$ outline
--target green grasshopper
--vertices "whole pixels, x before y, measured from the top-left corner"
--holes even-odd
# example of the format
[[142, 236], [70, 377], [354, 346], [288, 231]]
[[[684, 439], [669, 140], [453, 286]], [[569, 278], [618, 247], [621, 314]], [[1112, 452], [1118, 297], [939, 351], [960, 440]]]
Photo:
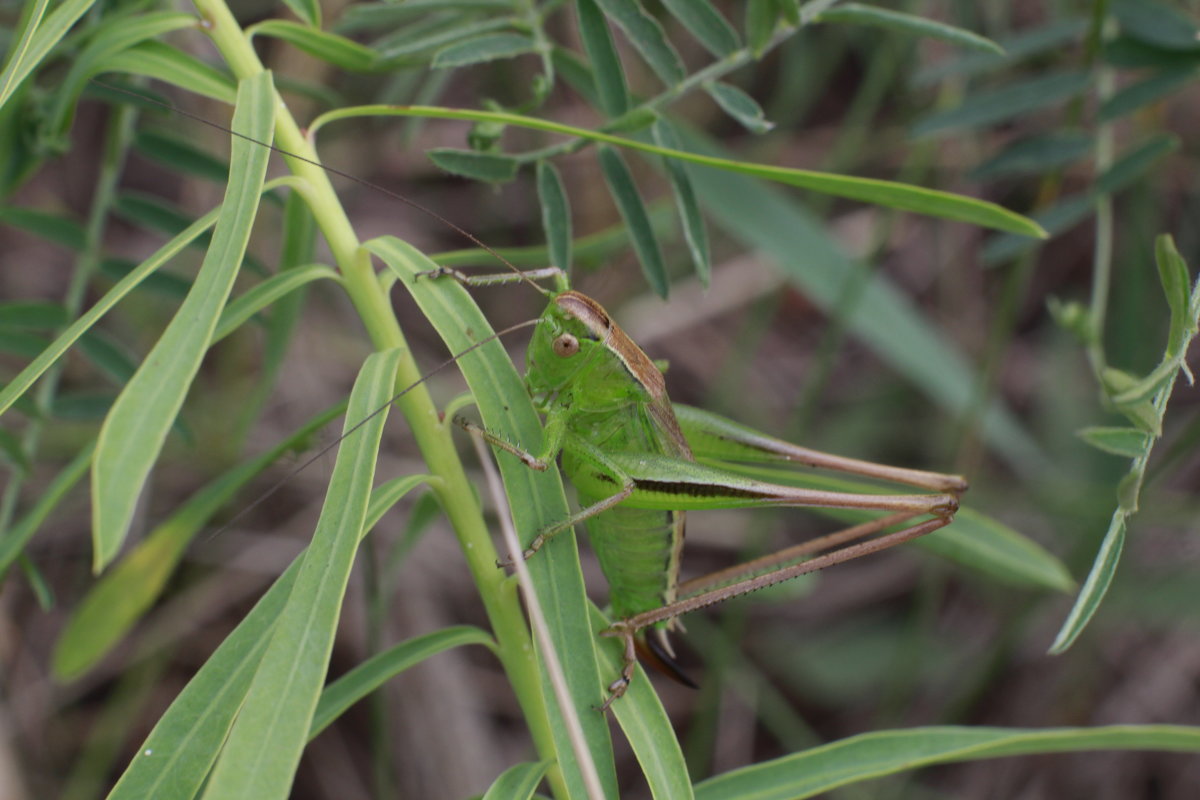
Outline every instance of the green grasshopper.
[[[676, 665], [668, 636], [684, 613], [906, 542], [950, 524], [968, 483], [960, 476], [887, 466], [819, 452], [770, 437], [718, 415], [669, 402], [662, 372], [595, 300], [569, 288], [566, 273], [557, 267], [522, 272], [468, 231], [412, 200], [365, 180], [263, 142], [255, 143], [357, 182], [435, 218], [509, 266], [511, 273], [473, 277], [448, 267], [433, 272], [472, 287], [525, 281], [550, 297], [549, 305], [537, 322], [527, 355], [526, 385], [545, 421], [545, 445], [536, 456], [458, 416], [455, 420], [461, 427], [521, 459], [528, 467], [542, 471], [561, 454], [563, 470], [577, 490], [582, 510], [538, 532], [520, 557], [531, 558], [549, 538], [583, 521], [609, 586], [614, 623], [602, 634], [623, 640], [623, 668], [601, 710], [626, 693], [639, 655], [683, 683], [693, 685]], [[796, 506], [891, 511], [888, 515], [680, 584], [679, 571], [687, 510], [767, 506]], [[862, 494], [799, 488], [746, 478], [731, 471], [695, 462], [697, 457], [726, 460], [790, 462], [904, 484], [930, 493], [923, 494]], [[227, 127], [178, 109], [172, 110], [233, 135]], [[556, 291], [543, 290], [533, 280], [554, 278]]]
[[[668, 636], [682, 614], [804, 574], [906, 542], [950, 523], [968, 483], [960, 476], [886, 466], [824, 453], [774, 439], [718, 415], [669, 402], [662, 372], [594, 299], [568, 288], [565, 273], [555, 267], [523, 273], [512, 267], [514, 273], [474, 277], [446, 267], [431, 275], [447, 275], [466, 285], [486, 285], [553, 276], [558, 283], [530, 341], [525, 382], [546, 426], [543, 451], [534, 455], [458, 416], [456, 423], [539, 471], [561, 455], [563, 472], [577, 489], [580, 511], [538, 532], [521, 556], [528, 559], [551, 537], [583, 521], [609, 586], [612, 614], [618, 619], [602, 635], [618, 637], [624, 642], [624, 666], [601, 710], [626, 693], [639, 655], [691, 686], [676, 664]], [[800, 506], [891, 511], [885, 516], [683, 584], [678, 581], [686, 511], [755, 506]], [[695, 461], [696, 457], [791, 462], [909, 485], [931, 493], [886, 495], [833, 492], [768, 483]], [[876, 536], [891, 526], [908, 523], [899, 530]]]

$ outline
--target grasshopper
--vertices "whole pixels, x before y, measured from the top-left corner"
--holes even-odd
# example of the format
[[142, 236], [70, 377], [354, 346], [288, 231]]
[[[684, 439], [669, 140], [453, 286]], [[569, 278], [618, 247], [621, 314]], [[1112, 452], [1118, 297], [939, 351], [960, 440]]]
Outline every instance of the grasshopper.
[[[596, 300], [570, 288], [566, 273], [557, 266], [523, 272], [468, 231], [409, 198], [355, 176], [269, 144], [251, 140], [278, 153], [307, 162], [386, 195], [438, 220], [509, 266], [510, 272], [476, 277], [444, 266], [426, 276], [451, 278], [469, 287], [524, 281], [549, 297], [549, 305], [536, 322], [527, 355], [526, 386], [544, 420], [545, 434], [542, 452], [532, 453], [459, 416], [454, 422], [538, 471], [560, 457], [564, 473], [577, 490], [581, 510], [537, 532], [520, 557], [528, 560], [552, 537], [583, 522], [609, 586], [613, 624], [601, 634], [623, 641], [623, 666], [600, 710], [606, 710], [630, 686], [639, 655], [677, 680], [695, 686], [676, 665], [669, 637], [682, 614], [906, 542], [950, 524], [968, 484], [961, 476], [884, 465], [820, 452], [776, 439], [718, 415], [669, 401], [662, 372]], [[687, 510], [769, 506], [819, 507], [883, 511], [892, 513], [711, 574], [680, 583], [680, 565]], [[907, 485], [925, 493], [897, 494], [850, 493], [793, 487], [749, 478], [695, 459], [793, 463]], [[229, 128], [168, 105], [191, 119], [235, 135]], [[534, 281], [554, 279], [555, 290], [545, 290]]]
[[[601, 710], [623, 695], [632, 680], [638, 654], [684, 683], [692, 685], [675, 664], [668, 633], [678, 627], [679, 615], [804, 574], [906, 542], [950, 524], [968, 482], [960, 476], [893, 467], [824, 453], [775, 439], [713, 413], [669, 402], [662, 372], [594, 299], [568, 288], [566, 274], [555, 267], [524, 273], [513, 268], [513, 273], [474, 277], [446, 267], [431, 275], [450, 277], [466, 285], [485, 285], [553, 276], [557, 286], [530, 339], [525, 382], [546, 426], [543, 450], [535, 455], [462, 418], [455, 419], [460, 426], [539, 471], [561, 455], [563, 473], [576, 488], [581, 511], [538, 532], [520, 557], [529, 559], [551, 537], [583, 521], [609, 587], [612, 614], [618, 619], [602, 634], [622, 639], [624, 666]], [[680, 564], [687, 510], [753, 506], [799, 506], [888, 511], [893, 513], [707, 576], [680, 583]], [[825, 491], [764, 482], [696, 461], [696, 457], [732, 460], [764, 460], [790, 462], [904, 484], [927, 493], [882, 495]], [[900, 523], [901, 530], [876, 535]]]

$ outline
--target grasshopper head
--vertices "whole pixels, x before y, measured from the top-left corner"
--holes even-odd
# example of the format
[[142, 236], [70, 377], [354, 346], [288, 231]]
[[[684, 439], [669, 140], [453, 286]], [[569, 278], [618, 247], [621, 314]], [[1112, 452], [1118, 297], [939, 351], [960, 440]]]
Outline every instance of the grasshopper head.
[[579, 372], [596, 358], [598, 351], [604, 350], [608, 328], [611, 324], [605, 311], [589, 298], [576, 292], [565, 292], [554, 297], [540, 319], [532, 337], [527, 354], [527, 383], [533, 396], [548, 396], [559, 392], [571, 383]]
[[590, 392], [603, 402], [605, 398], [636, 394], [664, 400], [666, 395], [662, 373], [631, 339], [612, 320], [600, 304], [579, 292], [567, 291], [556, 295], [543, 315], [531, 341], [527, 359], [527, 383], [534, 397], [545, 397], [561, 392], [585, 369], [589, 369], [588, 378]]

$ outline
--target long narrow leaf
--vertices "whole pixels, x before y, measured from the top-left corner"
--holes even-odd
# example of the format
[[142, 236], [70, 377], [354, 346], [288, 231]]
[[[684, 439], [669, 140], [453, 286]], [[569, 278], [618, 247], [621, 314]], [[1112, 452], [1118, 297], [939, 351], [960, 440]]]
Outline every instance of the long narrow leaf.
[[341, 109], [322, 115], [310, 127], [310, 133], [334, 120], [366, 116], [408, 116], [495, 122], [551, 132], [663, 156], [672, 157], [718, 170], [750, 176], [844, 198], [968, 223], [1036, 238], [1045, 238], [1045, 231], [1032, 220], [993, 203], [965, 196], [897, 182], [746, 162], [688, 150], [672, 150], [637, 140], [512, 113], [423, 106], [364, 106]]
[[647, 211], [631, 173], [618, 151], [608, 146], [600, 146], [599, 155], [601, 168], [612, 197], [628, 229], [643, 272], [649, 284], [659, 296], [665, 298], [668, 292], [669, 284], [667, 279], [665, 263]]
[[1093, 750], [1167, 750], [1181, 752], [1200, 752], [1200, 727], [1160, 725], [1133, 725], [1086, 728], [1011, 729], [975, 727], [933, 727], [879, 732], [857, 736], [721, 775], [697, 785], [697, 800], [720, 800], [751, 797], [757, 800], [799, 800], [854, 783], [929, 765], [996, 757]]
[[[191, 292], [133, 379], [128, 383], [101, 429], [92, 473], [94, 568], [98, 572], [116, 555], [128, 529], [140, 493], [201, 362], [243, 257], [257, 209], [270, 150], [235, 135], [231, 155], [231, 179], [216, 225], [213, 240]], [[275, 96], [269, 73], [263, 73], [242, 82], [232, 128], [252, 140], [265, 141], [271, 137]]]
[[487, 632], [471, 626], [456, 626], [413, 638], [377, 654], [328, 685], [323, 691], [313, 716], [309, 733], [310, 741], [357, 701], [365, 697], [401, 672], [437, 654], [453, 648], [471, 644], [495, 647], [495, 642]]
[[346, 430], [360, 426], [341, 443], [318, 524], [285, 606], [204, 795], [207, 800], [226, 798], [287, 798], [325, 678], [347, 582], [365, 519], [386, 412], [370, 415], [386, 403], [392, 395], [400, 352], [387, 351], [370, 355], [360, 372], [348, 404]]

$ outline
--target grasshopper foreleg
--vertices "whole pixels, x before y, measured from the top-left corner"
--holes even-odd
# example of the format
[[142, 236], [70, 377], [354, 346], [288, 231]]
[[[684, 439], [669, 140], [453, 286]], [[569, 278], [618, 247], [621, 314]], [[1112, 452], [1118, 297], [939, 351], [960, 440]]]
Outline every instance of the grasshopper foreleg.
[[[598, 450], [590, 455], [607, 472], [611, 472], [622, 488], [616, 493], [582, 509], [557, 523], [547, 526], [539, 531], [522, 554], [522, 558], [527, 560], [556, 535], [591, 517], [601, 513], [626, 500], [635, 490], [635, 483]], [[541, 471], [547, 470], [547, 461], [539, 458], [471, 421], [456, 415], [452, 420], [467, 432], [516, 457], [529, 468]], [[511, 560], [499, 560], [496, 566], [505, 567], [513, 565]]]
[[498, 448], [515, 456], [528, 467], [537, 471], [544, 471], [548, 468], [546, 462], [534, 456], [525, 450], [469, 420], [461, 416], [456, 415], [452, 421], [467, 432]]

